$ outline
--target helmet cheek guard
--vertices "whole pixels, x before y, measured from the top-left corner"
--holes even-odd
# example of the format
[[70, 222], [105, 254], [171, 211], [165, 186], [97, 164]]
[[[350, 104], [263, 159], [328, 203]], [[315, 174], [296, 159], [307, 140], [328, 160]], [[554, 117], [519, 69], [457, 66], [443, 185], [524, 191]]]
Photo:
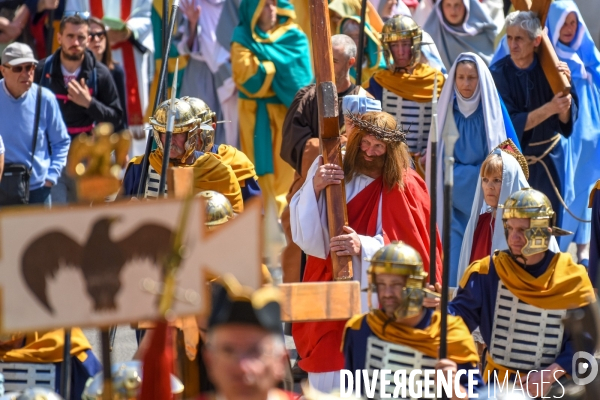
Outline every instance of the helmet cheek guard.
[[423, 265], [421, 257], [416, 250], [402, 242], [392, 242], [392, 243], [378, 250], [369, 261], [371, 264], [367, 272], [369, 284], [367, 288], [369, 309], [373, 310], [371, 302], [371, 295], [373, 291], [377, 293], [376, 280], [377, 274], [389, 274], [407, 277], [406, 282], [401, 295], [400, 304], [398, 308], [394, 311], [394, 315], [399, 319], [410, 317], [417, 315], [421, 312], [425, 293], [423, 289], [425, 277], [428, 275], [423, 269]]
[[413, 67], [420, 62], [421, 56], [422, 30], [413, 19], [407, 16], [397, 15], [388, 20], [384, 25], [382, 31], [381, 38], [386, 64], [388, 69], [393, 72], [401, 66], [396, 65], [391, 51], [390, 44], [405, 39], [411, 39], [411, 57], [409, 67]]
[[543, 193], [531, 188], [524, 188], [511, 194], [504, 204], [498, 207], [503, 208], [503, 214], [502, 218], [505, 232], [505, 236], [508, 243], [508, 231], [507, 220], [514, 218], [530, 219], [530, 225], [524, 232], [526, 243], [520, 252], [523, 258], [548, 251], [551, 236], [568, 235], [573, 233], [554, 227], [555, 217], [555, 213], [548, 198]]
[[[187, 136], [184, 148], [184, 153], [179, 160], [184, 161], [194, 152], [197, 138], [197, 120], [190, 105], [186, 102], [176, 98], [175, 103], [175, 122], [173, 130], [173, 135], [186, 134]], [[166, 123], [171, 100], [169, 99], [160, 104], [154, 114], [150, 119], [150, 123], [153, 129], [153, 136], [158, 147], [162, 152], [164, 150], [160, 135], [162, 133], [166, 133]]]

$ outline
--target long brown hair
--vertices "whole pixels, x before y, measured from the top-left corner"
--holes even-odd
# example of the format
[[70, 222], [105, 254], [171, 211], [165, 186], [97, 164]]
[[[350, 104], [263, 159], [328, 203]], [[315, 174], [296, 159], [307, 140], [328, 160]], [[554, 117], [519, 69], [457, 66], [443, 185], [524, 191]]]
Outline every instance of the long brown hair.
[[[395, 141], [387, 141], [385, 157], [382, 174], [385, 186], [390, 190], [397, 184], [403, 189], [403, 177], [410, 164], [410, 158], [407, 145], [403, 142]], [[356, 161], [360, 151], [360, 145], [364, 136], [369, 134], [368, 130], [364, 130], [353, 128], [348, 139], [344, 160], [343, 167], [345, 178], [348, 182], [359, 172], [356, 167]], [[367, 112], [361, 116], [361, 119], [370, 123], [378, 127], [392, 130], [396, 129], [397, 123], [393, 116], [385, 112]]]
[[100, 61], [105, 65], [111, 70], [115, 69], [114, 68], [115, 64], [112, 58], [112, 53], [106, 30], [103, 22], [98, 18], [93, 16], [89, 18], [90, 28], [91, 28], [92, 23], [101, 27], [104, 34], [104, 38], [106, 42], [105, 50]]

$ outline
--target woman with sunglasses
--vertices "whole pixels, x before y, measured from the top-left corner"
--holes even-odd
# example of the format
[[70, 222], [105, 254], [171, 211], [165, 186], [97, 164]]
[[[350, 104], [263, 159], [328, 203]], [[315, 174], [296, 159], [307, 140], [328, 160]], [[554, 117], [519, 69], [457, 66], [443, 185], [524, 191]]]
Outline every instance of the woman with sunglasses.
[[[92, 51], [96, 59], [101, 62], [109, 68], [112, 77], [116, 85], [119, 97], [121, 107], [125, 116], [127, 115], [125, 85], [125, 76], [124, 71], [120, 64], [112, 59], [112, 54], [108, 39], [106, 30], [104, 25], [100, 19], [95, 17], [89, 17], [89, 22], [90, 26], [89, 33], [90, 39], [88, 43], [88, 49]], [[115, 127], [116, 132], [127, 128], [127, 119], [123, 118], [119, 127]]]

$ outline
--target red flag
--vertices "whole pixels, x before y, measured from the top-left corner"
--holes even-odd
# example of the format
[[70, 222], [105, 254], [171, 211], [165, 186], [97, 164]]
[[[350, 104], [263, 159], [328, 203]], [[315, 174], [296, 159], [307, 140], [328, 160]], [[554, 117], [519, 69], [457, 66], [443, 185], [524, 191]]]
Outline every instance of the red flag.
[[149, 347], [144, 355], [143, 364], [143, 377], [140, 400], [162, 400], [173, 399], [171, 388], [170, 378], [173, 367], [173, 354], [171, 332], [165, 320], [157, 323], [156, 327], [153, 331], [151, 342]]

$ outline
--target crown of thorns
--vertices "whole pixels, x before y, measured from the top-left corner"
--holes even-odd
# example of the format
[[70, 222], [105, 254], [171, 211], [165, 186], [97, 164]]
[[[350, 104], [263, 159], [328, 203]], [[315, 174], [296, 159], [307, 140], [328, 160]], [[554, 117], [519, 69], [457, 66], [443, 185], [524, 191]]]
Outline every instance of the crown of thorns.
[[390, 129], [386, 126], [380, 127], [368, 121], [366, 121], [360, 118], [360, 114], [348, 112], [346, 115], [351, 121], [353, 126], [375, 137], [375, 138], [384, 142], [402, 142], [406, 143], [406, 132], [402, 129]]

